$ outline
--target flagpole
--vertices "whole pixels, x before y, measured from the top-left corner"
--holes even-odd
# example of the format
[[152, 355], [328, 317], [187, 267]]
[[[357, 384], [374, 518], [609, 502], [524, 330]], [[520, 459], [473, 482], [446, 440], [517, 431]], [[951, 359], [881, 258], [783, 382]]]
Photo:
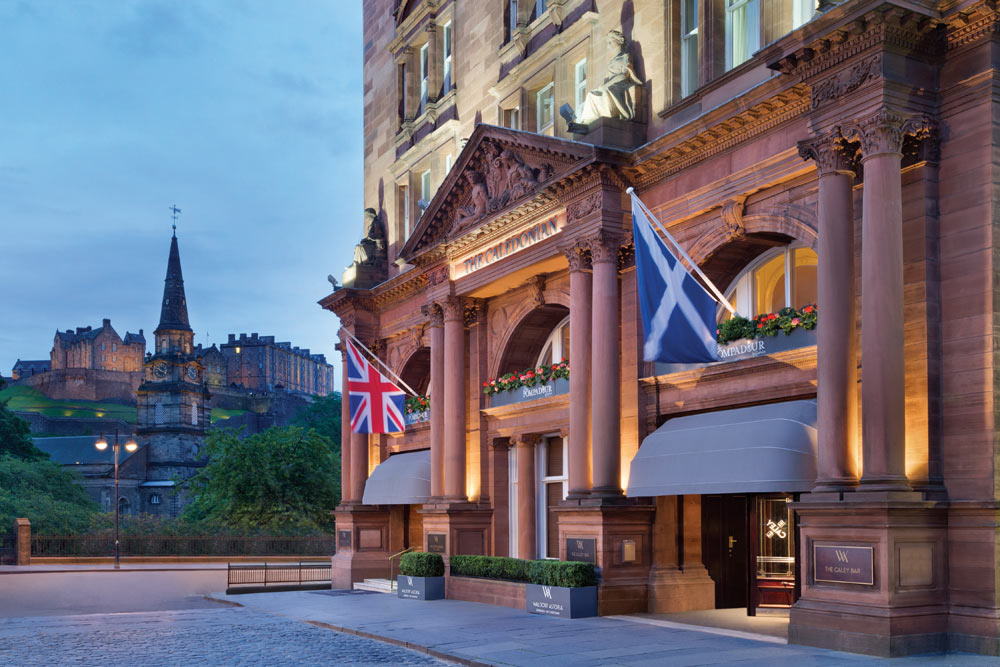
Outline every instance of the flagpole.
[[349, 331], [346, 328], [342, 330], [358, 345], [366, 352], [383, 368], [400, 384], [414, 396], [418, 396], [418, 393], [413, 390], [405, 381], [386, 365], [356, 337]]
[[718, 301], [733, 315], [737, 314], [735, 309], [715, 285], [703, 272], [683, 248], [666, 229], [635, 193], [633, 188], [629, 187], [626, 191], [639, 206], [649, 219], [653, 221], [658, 229], [663, 233], [687, 262], [688, 264], [707, 285], [714, 294]]

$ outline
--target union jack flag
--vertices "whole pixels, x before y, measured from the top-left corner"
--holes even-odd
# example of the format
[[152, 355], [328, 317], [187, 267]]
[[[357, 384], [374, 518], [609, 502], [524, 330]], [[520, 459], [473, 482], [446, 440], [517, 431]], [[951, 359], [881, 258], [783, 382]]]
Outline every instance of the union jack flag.
[[404, 412], [404, 392], [397, 386], [391, 382], [363, 357], [351, 341], [347, 340], [348, 385], [351, 420], [351, 429], [353, 433], [382, 433], [401, 432], [405, 429]]

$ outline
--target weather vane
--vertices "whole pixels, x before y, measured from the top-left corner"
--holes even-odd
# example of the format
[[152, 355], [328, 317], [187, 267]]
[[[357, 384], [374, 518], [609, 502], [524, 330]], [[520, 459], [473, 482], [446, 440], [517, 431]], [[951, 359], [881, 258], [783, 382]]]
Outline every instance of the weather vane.
[[174, 236], [176, 236], [176, 222], [179, 215], [182, 211], [175, 204], [168, 208], [172, 214], [173, 225], [172, 226], [174, 232]]

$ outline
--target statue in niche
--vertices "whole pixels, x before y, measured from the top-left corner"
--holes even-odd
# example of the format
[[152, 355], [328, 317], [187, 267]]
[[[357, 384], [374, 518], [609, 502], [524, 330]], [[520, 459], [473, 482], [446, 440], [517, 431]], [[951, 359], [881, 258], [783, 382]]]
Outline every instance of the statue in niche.
[[384, 259], [386, 251], [386, 237], [384, 228], [374, 208], [367, 208], [364, 212], [367, 230], [367, 234], [356, 246], [354, 252], [354, 266], [371, 266], [377, 264], [380, 258]]
[[624, 35], [615, 29], [608, 33], [607, 40], [609, 48], [617, 49], [617, 53], [610, 61], [602, 85], [588, 92], [581, 108], [575, 111], [566, 103], [560, 109], [560, 113], [569, 124], [571, 131], [586, 132], [586, 126], [599, 118], [619, 118], [632, 121], [636, 113], [633, 89], [644, 85], [635, 73]]

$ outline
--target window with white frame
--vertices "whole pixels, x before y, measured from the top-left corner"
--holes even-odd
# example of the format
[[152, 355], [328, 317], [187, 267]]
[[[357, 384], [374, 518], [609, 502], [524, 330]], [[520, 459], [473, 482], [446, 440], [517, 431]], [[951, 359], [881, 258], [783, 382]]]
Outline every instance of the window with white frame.
[[574, 65], [574, 109], [579, 113], [583, 106], [587, 91], [587, 59], [582, 59]]
[[520, 107], [515, 107], [502, 110], [502, 126], [512, 129], [521, 129], [520, 124]]
[[[817, 276], [818, 260], [816, 252], [805, 246], [793, 245], [768, 251], [753, 262], [735, 279], [726, 292], [726, 297], [741, 316], [752, 318], [760, 314], [774, 313], [787, 306], [798, 308], [817, 301]], [[718, 316], [719, 322], [730, 318], [729, 311], [720, 305]]]
[[550, 83], [536, 93], [536, 131], [540, 134], [545, 134], [551, 136], [554, 134], [554, 114], [555, 110], [554, 97], [554, 83]]
[[569, 317], [565, 317], [552, 331], [544, 344], [540, 353], [536, 361], [536, 367], [547, 366], [560, 362], [564, 359], [568, 360], [570, 339], [569, 338]]
[[731, 69], [750, 59], [751, 55], [760, 48], [760, 0], [725, 0], [726, 4], [726, 70]]
[[453, 153], [447, 153], [445, 160], [445, 173], [450, 172], [453, 165]]
[[818, 0], [793, 0], [792, 7], [793, 11], [792, 30], [799, 27], [812, 19], [818, 4]]
[[400, 228], [404, 240], [408, 238], [410, 233], [410, 205], [408, 187], [405, 185], [398, 185], [398, 209], [401, 221]]
[[420, 201], [419, 206], [421, 215], [429, 203], [431, 198], [431, 170], [425, 170], [420, 175]]
[[536, 468], [539, 479], [536, 499], [537, 553], [540, 558], [559, 559], [558, 524], [558, 517], [556, 509], [568, 494], [568, 479], [566, 461], [567, 447], [566, 438], [555, 435], [544, 438], [536, 448]]
[[428, 99], [429, 73], [429, 44], [425, 43], [420, 47], [419, 52], [420, 91], [420, 102], [419, 113], [422, 114], [425, 110]]
[[508, 0], [507, 7], [507, 41], [511, 40], [517, 29], [518, 23], [518, 4], [517, 0]]
[[698, 85], [698, 48], [699, 44], [698, 27], [698, 0], [682, 0], [681, 7], [680, 32], [681, 44], [680, 56], [681, 82], [681, 94], [684, 98], [694, 92]]
[[447, 94], [452, 89], [452, 25], [450, 21], [444, 24], [442, 35], [443, 67], [443, 94]]

